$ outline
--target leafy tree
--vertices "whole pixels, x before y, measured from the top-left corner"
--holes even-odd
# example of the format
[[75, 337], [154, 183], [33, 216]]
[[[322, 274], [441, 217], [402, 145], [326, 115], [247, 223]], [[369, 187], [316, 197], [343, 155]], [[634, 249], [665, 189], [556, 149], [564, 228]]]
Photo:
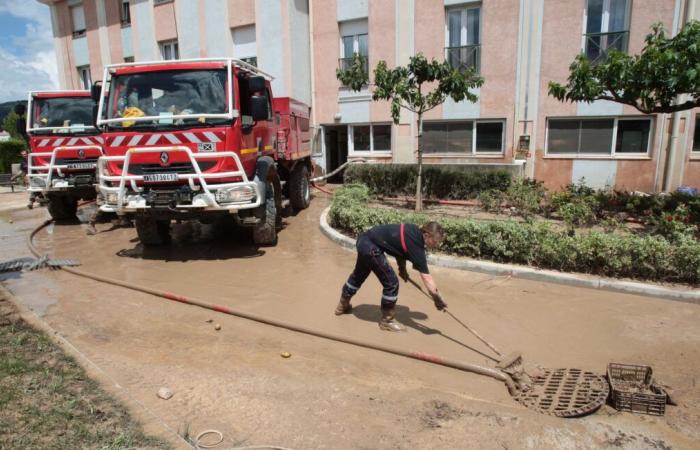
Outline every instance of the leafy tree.
[[[461, 71], [454, 68], [448, 63], [435, 60], [428, 61], [426, 57], [420, 53], [411, 57], [408, 64], [390, 69], [384, 60], [379, 62], [374, 70], [374, 80], [372, 97], [374, 101], [386, 100], [391, 102], [391, 115], [395, 124], [399, 124], [401, 109], [417, 114], [418, 138], [417, 160], [418, 168], [416, 195], [416, 211], [422, 211], [422, 161], [423, 153], [422, 142], [423, 118], [424, 114], [446, 101], [449, 96], [456, 102], [467, 100], [475, 103], [479, 98], [469, 90], [482, 86], [484, 79], [471, 70]], [[349, 67], [344, 70], [338, 69], [335, 74], [343, 85], [357, 91], [369, 85], [369, 78], [365, 66], [365, 57], [355, 54]]]
[[[584, 54], [578, 55], [570, 67], [570, 73], [566, 86], [553, 82], [549, 82], [549, 94], [561, 101], [575, 102], [579, 101], [590, 102], [597, 100], [607, 100], [632, 106], [641, 112], [647, 114], [676, 112], [700, 106], [700, 22], [690, 21], [674, 38], [668, 38], [662, 24], [652, 25], [652, 31], [645, 39], [645, 46], [640, 55], [629, 55], [612, 49], [605, 60], [596, 64], [588, 60]], [[678, 96], [684, 94], [689, 95], [685, 101], [679, 101]]]
[[17, 127], [17, 121], [19, 117], [17, 115], [14, 111], [10, 111], [7, 115], [2, 123], [2, 129], [10, 134], [12, 139], [23, 139]]

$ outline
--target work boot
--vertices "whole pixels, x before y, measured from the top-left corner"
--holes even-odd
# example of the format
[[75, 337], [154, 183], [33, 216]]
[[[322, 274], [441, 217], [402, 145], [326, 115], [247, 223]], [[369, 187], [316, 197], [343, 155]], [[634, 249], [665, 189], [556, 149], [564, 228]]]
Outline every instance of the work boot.
[[394, 320], [395, 314], [395, 306], [389, 307], [381, 307], [382, 317], [379, 323], [379, 328], [385, 331], [390, 331], [394, 332], [399, 331], [406, 331], [405, 327], [396, 321]]
[[335, 310], [335, 315], [340, 315], [350, 313], [352, 309], [352, 305], [350, 304], [351, 298], [352, 297], [348, 297], [341, 295], [340, 300]]
[[98, 233], [97, 232], [97, 231], [94, 224], [92, 223], [88, 223], [87, 226], [86, 233], [88, 236], [92, 236]]

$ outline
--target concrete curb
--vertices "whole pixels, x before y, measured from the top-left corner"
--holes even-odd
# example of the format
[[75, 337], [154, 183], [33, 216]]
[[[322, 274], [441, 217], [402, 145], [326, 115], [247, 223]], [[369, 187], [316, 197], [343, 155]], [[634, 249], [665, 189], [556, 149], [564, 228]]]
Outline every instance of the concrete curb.
[[[662, 286], [638, 282], [617, 280], [606, 278], [537, 269], [525, 266], [497, 263], [439, 254], [440, 255], [428, 255], [428, 262], [436, 266], [477, 272], [495, 275], [506, 275], [518, 278], [582, 287], [661, 298], [695, 304], [700, 304], [700, 290], [684, 290], [668, 288]], [[324, 235], [344, 248], [354, 251], [355, 247], [355, 240], [340, 233], [328, 224], [327, 217], [330, 206], [322, 212], [320, 219], [320, 228]]]

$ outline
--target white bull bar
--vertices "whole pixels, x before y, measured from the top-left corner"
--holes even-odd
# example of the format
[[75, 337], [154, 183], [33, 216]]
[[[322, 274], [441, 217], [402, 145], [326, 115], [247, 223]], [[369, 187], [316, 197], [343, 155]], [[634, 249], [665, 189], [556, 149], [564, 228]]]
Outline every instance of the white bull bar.
[[[54, 148], [51, 152], [43, 152], [39, 153], [33, 152], [28, 154], [28, 172], [29, 186], [27, 190], [30, 192], [42, 192], [54, 190], [62, 190], [69, 189], [73, 187], [64, 177], [62, 170], [75, 170], [94, 169], [95, 165], [91, 163], [85, 163], [87, 167], [72, 167], [68, 164], [56, 164], [56, 159], [58, 154], [63, 152], [83, 149], [84, 150], [98, 150], [101, 157], [103, 154], [103, 150], [101, 146], [95, 145], [81, 145], [79, 146], [62, 146]], [[50, 157], [49, 165], [33, 165], [33, 158]], [[55, 170], [61, 178], [55, 179], [52, 177]], [[38, 182], [33, 180], [39, 180]]]
[[[138, 186], [137, 182], [144, 182], [144, 175], [128, 175], [132, 155], [139, 153], [147, 153], [180, 152], [186, 153], [195, 173], [179, 173], [173, 174], [177, 181], [186, 180], [191, 190], [195, 193], [191, 203], [173, 205], [177, 209], [196, 209], [230, 211], [234, 212], [238, 210], [255, 208], [261, 205], [264, 192], [264, 184], [249, 180], [244, 170], [238, 155], [231, 151], [208, 153], [193, 153], [187, 146], [163, 146], [159, 147], [144, 147], [130, 148], [125, 155], [117, 156], [103, 156], [98, 159], [97, 167], [98, 175], [98, 188], [104, 200], [104, 204], [100, 205], [101, 210], [107, 212], [133, 212], [153, 207], [147, 204], [143, 186]], [[201, 171], [198, 160], [232, 158], [238, 170], [225, 172], [205, 173]], [[236, 202], [221, 202], [217, 200], [216, 192], [220, 190], [240, 189], [242, 188], [253, 189], [255, 197], [251, 200]], [[108, 162], [122, 162], [121, 175], [109, 175], [107, 168]], [[206, 180], [211, 179], [233, 178], [238, 176], [244, 181], [229, 183], [219, 183], [210, 185]], [[108, 187], [107, 182], [113, 185]]]

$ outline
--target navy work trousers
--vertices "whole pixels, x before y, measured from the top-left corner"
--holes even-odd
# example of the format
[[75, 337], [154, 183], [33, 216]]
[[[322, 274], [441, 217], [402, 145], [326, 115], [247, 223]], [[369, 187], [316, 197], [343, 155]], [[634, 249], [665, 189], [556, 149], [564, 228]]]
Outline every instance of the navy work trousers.
[[371, 272], [375, 274], [383, 286], [383, 290], [381, 300], [381, 306], [384, 308], [392, 307], [396, 302], [398, 298], [399, 282], [397, 275], [389, 264], [383, 251], [372, 242], [365, 234], [361, 234], [358, 238], [356, 243], [357, 253], [357, 258], [354, 270], [342, 288], [342, 294], [346, 297], [351, 297], [356, 294]]

